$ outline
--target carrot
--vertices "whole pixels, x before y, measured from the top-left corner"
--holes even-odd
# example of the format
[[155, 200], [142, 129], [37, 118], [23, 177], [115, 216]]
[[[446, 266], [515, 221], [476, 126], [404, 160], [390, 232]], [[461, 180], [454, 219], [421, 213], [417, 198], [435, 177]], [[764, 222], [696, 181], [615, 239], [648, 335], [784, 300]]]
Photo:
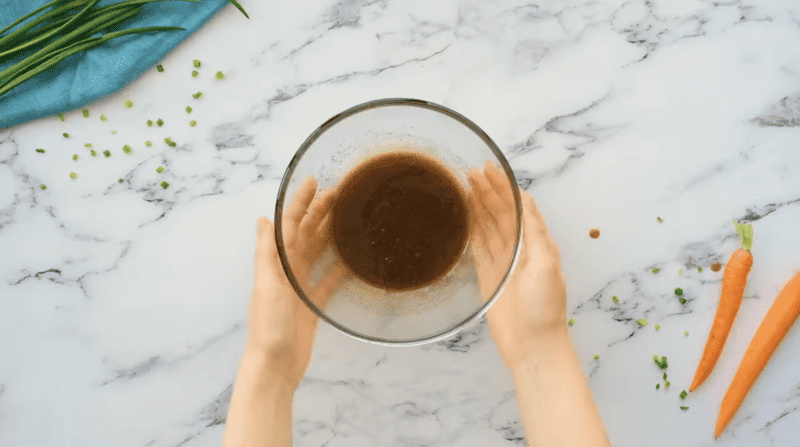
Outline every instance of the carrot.
[[800, 272], [797, 272], [793, 278], [789, 280], [774, 301], [755, 334], [743, 358], [739, 368], [722, 402], [715, 432], [715, 438], [719, 437], [740, 406], [746, 395], [800, 313]]
[[725, 268], [720, 299], [714, 321], [702, 356], [694, 378], [689, 390], [694, 391], [709, 376], [718, 360], [741, 303], [747, 279], [753, 260], [750, 250], [752, 245], [752, 224], [739, 224], [733, 221], [741, 238], [741, 247], [732, 254]]

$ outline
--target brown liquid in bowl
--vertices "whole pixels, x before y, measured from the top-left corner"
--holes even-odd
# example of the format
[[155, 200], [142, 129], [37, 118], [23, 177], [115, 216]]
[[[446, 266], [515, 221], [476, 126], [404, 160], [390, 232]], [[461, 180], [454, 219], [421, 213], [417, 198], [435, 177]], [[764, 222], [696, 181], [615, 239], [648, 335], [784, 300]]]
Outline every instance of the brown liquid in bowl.
[[332, 229], [333, 238], [339, 254], [345, 263], [356, 275], [369, 284], [388, 290], [409, 290], [423, 287], [436, 281], [447, 273], [459, 259], [467, 243], [469, 218], [463, 189], [452, 173], [443, 165], [431, 157], [410, 152], [392, 152], [373, 157], [358, 165], [343, 181], [333, 210]]

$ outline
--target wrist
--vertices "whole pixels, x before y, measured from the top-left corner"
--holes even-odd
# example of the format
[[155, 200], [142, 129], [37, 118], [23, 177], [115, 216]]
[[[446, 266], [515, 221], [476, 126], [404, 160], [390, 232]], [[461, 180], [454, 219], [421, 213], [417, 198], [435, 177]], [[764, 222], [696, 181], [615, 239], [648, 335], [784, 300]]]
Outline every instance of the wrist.
[[297, 386], [287, 375], [281, 373], [282, 369], [282, 365], [277, 365], [274, 360], [269, 358], [263, 351], [252, 349], [248, 347], [242, 357], [237, 381], [246, 381], [247, 386], [267, 390], [272, 393], [281, 396], [293, 396]]
[[565, 327], [563, 330], [559, 330], [540, 335], [530, 341], [524, 351], [509, 368], [513, 377], [516, 381], [547, 369], [556, 368], [560, 367], [574, 353], [573, 346], [568, 331]]

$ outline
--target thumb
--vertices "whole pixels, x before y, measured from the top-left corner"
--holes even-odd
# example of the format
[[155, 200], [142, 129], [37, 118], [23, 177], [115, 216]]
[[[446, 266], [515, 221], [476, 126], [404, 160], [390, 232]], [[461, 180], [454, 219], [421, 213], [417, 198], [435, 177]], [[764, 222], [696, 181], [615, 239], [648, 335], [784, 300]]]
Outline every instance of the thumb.
[[257, 238], [256, 261], [256, 265], [257, 271], [265, 272], [269, 269], [274, 269], [277, 265], [277, 250], [274, 233], [274, 225], [272, 221], [267, 218], [262, 216], [257, 221], [258, 234]]

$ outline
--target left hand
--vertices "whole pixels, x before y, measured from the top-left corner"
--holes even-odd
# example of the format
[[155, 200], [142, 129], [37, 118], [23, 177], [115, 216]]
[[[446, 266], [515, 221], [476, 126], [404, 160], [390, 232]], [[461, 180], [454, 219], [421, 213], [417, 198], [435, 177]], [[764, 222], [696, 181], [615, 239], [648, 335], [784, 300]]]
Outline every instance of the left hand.
[[[270, 374], [274, 373], [287, 382], [292, 389], [296, 389], [309, 364], [318, 321], [318, 317], [300, 299], [286, 277], [278, 255], [273, 222], [262, 216], [258, 221], [258, 237], [254, 276], [254, 285], [249, 312], [246, 357], [266, 366]], [[320, 256], [329, 242], [329, 231], [331, 208], [334, 196], [333, 189], [316, 195], [317, 184], [313, 178], [309, 178], [299, 188], [284, 215], [286, 219], [284, 229], [286, 251], [291, 263], [293, 272], [304, 290], [320, 309], [324, 309], [328, 299], [344, 278], [347, 269], [338, 261], [313, 289], [309, 288], [308, 279], [311, 266]]]

